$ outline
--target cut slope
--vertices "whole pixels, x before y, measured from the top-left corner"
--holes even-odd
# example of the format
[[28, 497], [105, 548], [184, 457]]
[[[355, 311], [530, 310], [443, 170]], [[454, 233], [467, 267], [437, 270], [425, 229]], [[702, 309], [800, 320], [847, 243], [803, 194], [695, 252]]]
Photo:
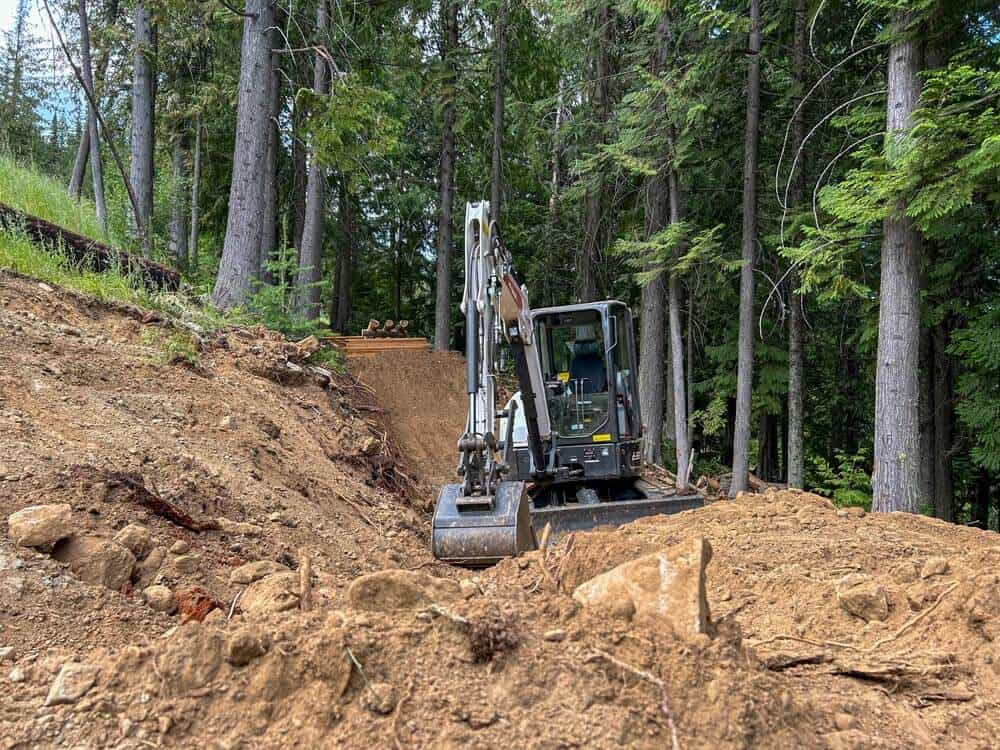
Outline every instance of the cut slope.
[[455, 352], [440, 352], [401, 351], [380, 353], [376, 356], [349, 360], [349, 370], [373, 390], [380, 406], [385, 410], [391, 433], [409, 464], [415, 468], [420, 479], [433, 486], [455, 481], [455, 468], [458, 462], [457, 442], [464, 430], [468, 405], [465, 389], [465, 360]]

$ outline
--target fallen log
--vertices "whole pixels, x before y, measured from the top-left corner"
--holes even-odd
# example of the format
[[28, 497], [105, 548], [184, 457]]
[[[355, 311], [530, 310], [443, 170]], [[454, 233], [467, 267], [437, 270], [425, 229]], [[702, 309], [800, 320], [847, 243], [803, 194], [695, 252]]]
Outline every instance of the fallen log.
[[180, 275], [178, 271], [136, 254], [124, 251], [59, 226], [53, 223], [14, 208], [0, 202], [0, 227], [12, 231], [22, 231], [34, 242], [46, 245], [61, 246], [70, 259], [75, 264], [97, 272], [120, 270], [122, 274], [139, 277], [147, 287], [175, 291], [180, 287]]

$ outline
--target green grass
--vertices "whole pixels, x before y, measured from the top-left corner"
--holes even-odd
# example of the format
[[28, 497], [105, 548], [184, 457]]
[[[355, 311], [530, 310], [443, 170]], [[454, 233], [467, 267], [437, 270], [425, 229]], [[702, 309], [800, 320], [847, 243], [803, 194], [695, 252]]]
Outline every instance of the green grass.
[[98, 273], [77, 267], [63, 254], [56, 249], [50, 250], [41, 247], [19, 232], [0, 231], [0, 267], [44, 281], [72, 288], [95, 297], [103, 301], [118, 301], [131, 303], [144, 307], [158, 307], [154, 295], [134, 280], [118, 272], [110, 271]]
[[114, 216], [107, 236], [100, 231], [96, 218], [94, 205], [88, 198], [75, 202], [69, 198], [66, 185], [56, 179], [39, 174], [28, 167], [19, 165], [9, 156], [0, 154], [0, 201], [20, 210], [47, 220], [82, 235], [120, 246], [126, 244], [123, 236], [114, 229]]

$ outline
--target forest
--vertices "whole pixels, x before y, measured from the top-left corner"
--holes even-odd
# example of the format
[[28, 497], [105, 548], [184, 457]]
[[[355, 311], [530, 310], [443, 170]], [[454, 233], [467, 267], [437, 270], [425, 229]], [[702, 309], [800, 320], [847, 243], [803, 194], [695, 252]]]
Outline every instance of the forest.
[[19, 0], [0, 44], [0, 173], [26, 169], [57, 178], [93, 219], [100, 240], [178, 268], [190, 294], [229, 314], [242, 314], [297, 337], [321, 330], [357, 333], [371, 318], [405, 320], [439, 349], [461, 349], [462, 223], [465, 202], [487, 199], [535, 306], [613, 298], [629, 303], [637, 317], [646, 459], [685, 477], [731, 475], [731, 494], [746, 488], [749, 476], [810, 489], [844, 504], [928, 514], [950, 521], [998, 530], [1000, 502], [1000, 65], [1000, 9], [992, 2], [865, 0], [618, 0], [371, 0]]

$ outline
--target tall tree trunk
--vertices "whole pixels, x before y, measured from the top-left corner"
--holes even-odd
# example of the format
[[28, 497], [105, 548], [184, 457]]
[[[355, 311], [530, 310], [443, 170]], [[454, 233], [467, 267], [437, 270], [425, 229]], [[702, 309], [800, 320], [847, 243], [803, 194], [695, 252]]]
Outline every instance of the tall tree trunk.
[[[101, 155], [97, 113], [94, 102], [88, 99], [88, 115], [87, 122], [91, 169], [96, 216], [99, 228], [103, 235], [107, 233], [107, 213], [104, 190], [103, 167]], [[85, 86], [96, 102], [96, 91], [94, 83], [87, 9], [86, 0], [80, 0], [78, 4], [80, 25], [81, 72]]]
[[686, 411], [687, 419], [687, 437], [689, 446], [694, 446], [692, 415], [694, 411], [694, 356], [693, 333], [693, 323], [695, 306], [693, 285], [689, 281], [688, 288], [688, 306], [686, 346], [686, 390], [687, 407]]
[[[675, 426], [674, 437], [677, 467], [676, 478], [676, 486], [678, 490], [686, 490], [689, 470], [690, 450], [688, 435], [687, 397], [685, 388], [684, 345], [681, 333], [680, 282], [676, 272], [671, 271], [668, 282], [668, 298], [672, 378], [674, 385], [673, 391], [674, 421]], [[672, 166], [669, 171], [670, 217], [671, 224], [679, 224], [683, 218], [683, 204], [679, 178]], [[674, 261], [678, 261], [683, 248], [674, 247]]]
[[190, 206], [190, 235], [188, 244], [193, 268], [197, 268], [198, 262], [199, 218], [200, 209], [199, 196], [201, 174], [202, 132], [201, 116], [200, 111], [195, 117], [195, 137], [191, 183]]
[[353, 259], [356, 234], [356, 216], [354, 198], [350, 192], [350, 182], [346, 175], [341, 179], [340, 201], [340, 220], [343, 238], [341, 247], [336, 260], [335, 285], [335, 302], [333, 306], [331, 319], [333, 329], [343, 333], [349, 327], [352, 314], [352, 295]]
[[[87, 121], [81, 131], [80, 138], [74, 161], [68, 188], [68, 192], [72, 200], [79, 201], [82, 194], [82, 188], [90, 149], [89, 104], [87, 110]], [[83, 0], [84, 5], [87, 0]]]
[[[673, 420], [664, 420], [667, 412], [672, 412], [672, 400], [665, 405], [665, 391], [670, 372], [664, 370], [666, 351], [666, 339], [664, 332], [667, 282], [664, 274], [659, 274], [653, 281], [642, 287], [641, 294], [639, 384], [640, 409], [645, 425], [643, 445], [643, 457], [645, 462], [656, 465], [663, 465], [662, 445], [666, 421], [673, 427]], [[670, 201], [666, 159], [662, 159], [658, 173], [648, 178], [645, 191], [645, 235], [648, 240], [664, 229], [669, 219]], [[650, 67], [651, 74], [655, 76], [661, 73], [666, 63], [669, 19], [665, 12], [657, 23]], [[659, 96], [654, 104], [661, 118], [665, 110], [662, 100]]]
[[558, 220], [559, 212], [559, 195], [562, 171], [562, 148], [561, 133], [564, 105], [564, 85], [563, 80], [560, 76], [558, 87], [557, 100], [552, 140], [552, 160], [550, 182], [549, 215], [550, 223], [554, 226]]
[[[577, 262], [578, 298], [583, 302], [593, 301], [599, 298], [598, 269], [602, 248], [606, 234], [606, 182], [602, 171], [598, 168], [598, 173], [589, 177], [585, 195], [584, 231]], [[610, 50], [613, 40], [613, 27], [610, 3], [602, 2], [598, 10], [596, 19], [600, 42], [592, 46], [594, 54], [594, 73], [592, 101], [596, 123], [596, 129], [593, 146], [595, 150], [605, 143], [607, 136], [607, 124], [610, 114], [610, 71], [611, 67]]]
[[456, 0], [442, 0], [441, 15], [442, 33], [441, 58], [447, 72], [447, 77], [444, 84], [443, 131], [440, 159], [439, 182], [439, 210], [437, 235], [436, 295], [434, 347], [437, 351], [449, 350], [450, 338], [452, 217], [454, 198], [455, 127], [456, 112], [455, 105], [455, 91], [458, 83], [455, 56], [459, 42], [458, 17], [458, 4]]
[[[282, 100], [280, 66], [280, 52], [272, 51], [268, 87], [269, 104], [266, 159], [265, 166], [261, 240], [258, 263], [259, 273], [257, 278], [266, 283], [273, 283], [273, 279], [267, 265], [271, 260], [276, 248], [278, 223], [278, 174], [277, 174], [279, 143], [278, 119]], [[271, 44], [275, 51], [280, 47], [280, 37], [278, 28], [273, 28], [271, 32]]]
[[148, 3], [144, 0], [136, 0], [134, 15], [131, 156], [130, 180], [135, 192], [142, 221], [132, 227], [134, 235], [141, 242], [144, 254], [149, 255], [152, 251], [150, 224], [153, 208], [154, 160], [154, 81], [151, 60], [154, 44], [154, 30]]
[[920, 507], [934, 507], [935, 479], [934, 475], [935, 437], [935, 416], [936, 412], [934, 398], [935, 376], [934, 370], [935, 356], [931, 329], [921, 325], [919, 349], [919, 400], [918, 404], [920, 445], [920, 453], [923, 458], [920, 463]]
[[[786, 462], [787, 483], [790, 488], [804, 488], [804, 440], [803, 433], [804, 411], [803, 314], [804, 298], [797, 290], [801, 282], [797, 271], [790, 273], [789, 351], [787, 412], [788, 416], [786, 436], [787, 447]], [[794, 16], [793, 71], [797, 93], [795, 101], [796, 111], [793, 122], [792, 153], [798, 153], [802, 147], [805, 139], [805, 117], [804, 106], [800, 106], [805, 92], [807, 28], [806, 0], [795, 0]], [[794, 177], [792, 201], [797, 208], [804, 202], [806, 182], [804, 157], [798, 172]], [[796, 232], [795, 242], [802, 238]]]
[[[665, 353], [666, 338], [664, 334], [666, 283], [665, 274], [660, 274], [651, 282], [643, 287], [641, 293], [639, 384], [640, 409], [645, 425], [643, 448], [643, 458], [649, 464], [662, 465], [662, 444], [664, 427]], [[668, 213], [668, 186], [662, 171], [649, 179], [646, 190], [646, 236], [650, 238], [665, 227]]]
[[[78, 201], [80, 198], [90, 151], [90, 133], [89, 126], [85, 126], [82, 130], [75, 157], [68, 190], [72, 199]], [[95, 69], [93, 77], [95, 84], [101, 84], [104, 80], [110, 57], [109, 51], [106, 47], [98, 50]], [[106, 23], [109, 27], [117, 22], [119, 11], [119, 0], [109, 0], [105, 6]], [[95, 97], [99, 102], [101, 86], [97, 85], [94, 90]], [[90, 47], [88, 29], [88, 48]]]
[[260, 244], [260, 216], [262, 205], [267, 137], [268, 85], [271, 50], [270, 29], [274, 22], [273, 5], [270, 0], [246, 0], [238, 93], [237, 121], [227, 226], [219, 269], [213, 295], [213, 302], [220, 307], [227, 308], [242, 304], [250, 297]]
[[[933, 505], [936, 517], [949, 521], [954, 521], [954, 489], [952, 469], [952, 462], [954, 413], [952, 401], [952, 369], [951, 358], [947, 351], [949, 340], [949, 329], [946, 321], [936, 325], [933, 332], [934, 412], [934, 482]], [[921, 460], [931, 462], [930, 456], [926, 456]]]
[[[326, 169], [317, 159], [314, 138], [307, 142], [309, 169], [306, 189], [305, 220], [303, 230], [296, 288], [297, 307], [299, 314], [308, 319], [315, 319], [319, 317], [321, 292], [319, 284], [323, 271], [323, 246], [327, 173]], [[329, 78], [326, 59], [317, 52], [314, 63], [313, 91], [318, 98], [328, 95]], [[316, 28], [317, 44], [322, 44], [330, 22], [325, 0], [321, 0], [317, 7]]]
[[506, 30], [508, 10], [506, 0], [500, 0], [494, 27], [494, 94], [492, 163], [491, 168], [490, 217], [491, 221], [500, 221], [503, 186], [503, 172], [502, 153], [504, 126], [506, 59]]
[[171, 196], [171, 208], [169, 230], [169, 254], [182, 268], [188, 266], [188, 227], [187, 202], [188, 196], [185, 177], [185, 150], [184, 138], [182, 134], [176, 134], [172, 143]]
[[305, 222], [305, 200], [308, 175], [305, 143], [303, 139], [303, 125], [305, 118], [304, 106], [292, 95], [292, 138], [291, 149], [292, 171], [292, 189], [290, 205], [291, 212], [292, 244], [297, 250], [301, 252], [301, 243]]
[[757, 176], [760, 106], [760, 61], [761, 37], [760, 0], [751, 0], [750, 7], [749, 64], [748, 68], [743, 187], [742, 228], [742, 260], [739, 314], [738, 367], [733, 453], [733, 474], [730, 495], [747, 489], [753, 378], [754, 267], [757, 236]]
[[[921, 236], [905, 212], [906, 205], [901, 201], [883, 223], [875, 411], [875, 474], [873, 482], [873, 510], [918, 512], [920, 499], [919, 374]], [[895, 21], [897, 36], [889, 51], [888, 73], [886, 157], [890, 164], [898, 160], [901, 141], [906, 139], [919, 98], [920, 46], [904, 30], [907, 18], [901, 15]]]

